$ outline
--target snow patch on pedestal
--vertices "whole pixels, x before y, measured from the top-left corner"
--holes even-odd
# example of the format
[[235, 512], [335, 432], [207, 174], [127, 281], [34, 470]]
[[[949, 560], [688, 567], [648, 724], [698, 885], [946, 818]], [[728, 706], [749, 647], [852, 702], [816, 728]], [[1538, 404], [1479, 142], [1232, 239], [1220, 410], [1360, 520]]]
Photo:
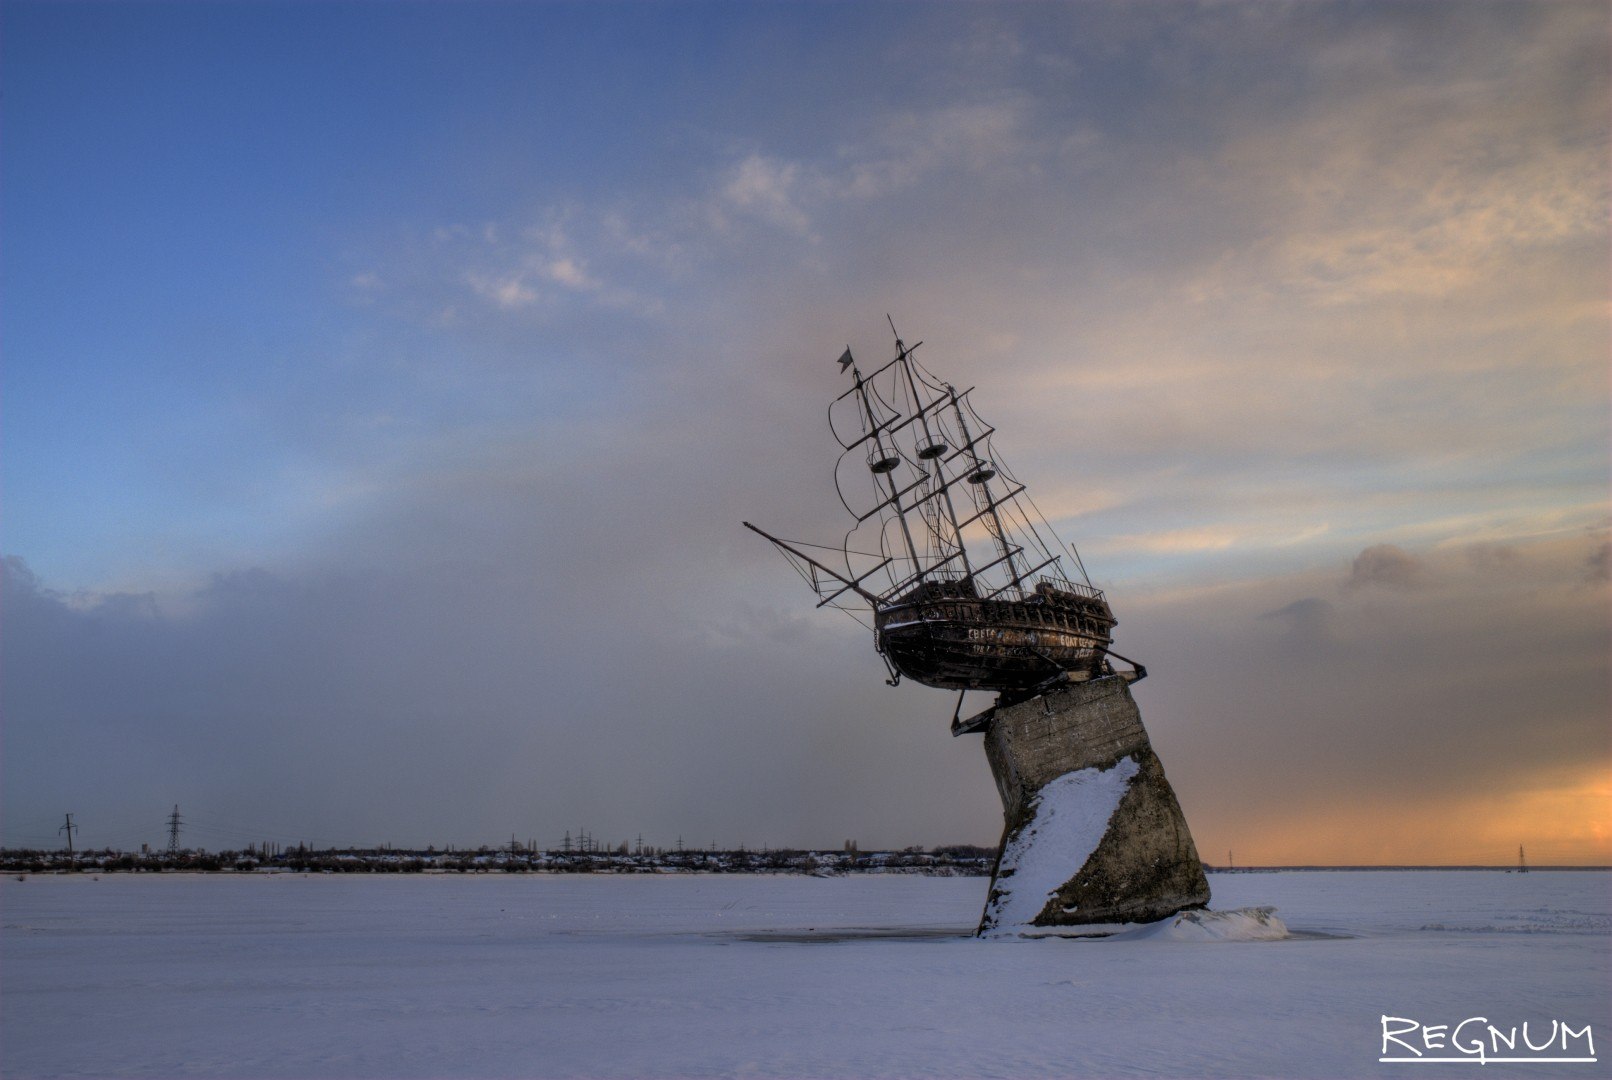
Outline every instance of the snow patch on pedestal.
[[994, 933], [1014, 933], [1031, 925], [1057, 891], [1075, 876], [1099, 845], [1118, 806], [1140, 767], [1135, 757], [1126, 757], [1108, 769], [1088, 768], [1070, 772], [1045, 784], [1031, 799], [1029, 821], [1010, 838], [1002, 852], [987, 920]]

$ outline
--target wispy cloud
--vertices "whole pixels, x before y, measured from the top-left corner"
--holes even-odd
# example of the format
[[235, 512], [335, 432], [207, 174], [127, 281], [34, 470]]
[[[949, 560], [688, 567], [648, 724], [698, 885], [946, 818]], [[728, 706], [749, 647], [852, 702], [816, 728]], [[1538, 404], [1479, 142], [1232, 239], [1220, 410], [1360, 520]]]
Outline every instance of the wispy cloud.
[[752, 153], [737, 164], [722, 189], [723, 202], [730, 207], [755, 216], [803, 236], [810, 236], [810, 223], [806, 214], [797, 204], [801, 169], [799, 165]]
[[538, 300], [538, 293], [527, 285], [520, 274], [513, 274], [499, 278], [469, 272], [465, 278], [472, 291], [507, 311], [529, 306]]

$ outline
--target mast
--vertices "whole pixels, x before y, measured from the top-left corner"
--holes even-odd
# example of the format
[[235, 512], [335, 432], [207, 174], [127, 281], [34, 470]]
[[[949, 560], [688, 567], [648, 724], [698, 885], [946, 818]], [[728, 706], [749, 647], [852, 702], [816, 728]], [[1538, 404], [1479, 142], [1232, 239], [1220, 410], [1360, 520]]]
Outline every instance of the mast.
[[[927, 405], [921, 402], [916, 380], [909, 357], [909, 351], [897, 332], [896, 339], [900, 363], [905, 374], [914, 405], [917, 410], [924, 437], [924, 443], [918, 450], [918, 457], [924, 461], [939, 457], [945, 450], [944, 442], [935, 437], [928, 423]], [[967, 577], [971, 578], [973, 573], [951, 495], [950, 484], [946, 482], [944, 474], [937, 469], [946, 517], [951, 529]], [[887, 315], [894, 333], [893, 320]]]
[[[875, 414], [867, 394], [861, 373], [853, 361], [851, 367], [855, 382], [855, 390], [871, 429], [877, 450], [877, 456], [869, 466], [875, 473], [883, 476], [890, 492], [890, 500], [896, 511], [904, 541], [919, 581], [927, 574], [919, 557], [900, 500], [900, 495], [893, 474], [895, 466], [899, 463], [899, 455], [885, 449], [883, 434], [883, 426]], [[848, 348], [845, 355], [851, 355]]]
[[959, 396], [949, 382], [946, 386], [952, 407], [964, 438], [964, 448], [971, 462], [969, 477], [970, 482], [978, 484], [985, 496], [988, 515], [991, 521], [992, 531], [1003, 559], [1006, 563], [1015, 589], [1020, 599], [1024, 597], [1023, 585], [1014, 554], [997, 510], [997, 504], [989, 488], [989, 480], [995, 470], [988, 469], [974, 450], [974, 440], [960, 406]]

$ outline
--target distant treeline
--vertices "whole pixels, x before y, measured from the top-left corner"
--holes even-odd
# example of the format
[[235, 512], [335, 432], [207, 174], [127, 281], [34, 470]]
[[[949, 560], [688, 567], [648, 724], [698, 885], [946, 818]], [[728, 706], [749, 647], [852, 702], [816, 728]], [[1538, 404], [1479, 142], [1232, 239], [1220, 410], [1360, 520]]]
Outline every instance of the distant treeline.
[[516, 847], [450, 851], [409, 851], [386, 848], [317, 850], [301, 847], [269, 852], [255, 850], [211, 852], [131, 853], [108, 850], [76, 852], [0, 849], [0, 873], [84, 872], [154, 872], [507, 873], [900, 873], [945, 876], [988, 876], [991, 872], [997, 849], [964, 844], [927, 849], [911, 848], [900, 851], [811, 851], [807, 850], [725, 851], [646, 851], [639, 853], [592, 851], [533, 851]]

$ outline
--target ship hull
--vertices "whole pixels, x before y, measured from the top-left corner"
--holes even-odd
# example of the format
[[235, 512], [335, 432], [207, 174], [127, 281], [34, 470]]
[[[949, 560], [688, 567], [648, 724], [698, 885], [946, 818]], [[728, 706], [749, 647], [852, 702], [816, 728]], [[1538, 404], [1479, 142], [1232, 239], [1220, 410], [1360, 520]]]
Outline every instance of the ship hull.
[[880, 609], [876, 616], [877, 646], [899, 673], [925, 685], [946, 689], [1003, 691], [1032, 688], [1062, 674], [1077, 680], [1101, 674], [1114, 622], [1105, 602], [1069, 597], [1065, 603], [961, 598], [938, 602], [897, 603]]

